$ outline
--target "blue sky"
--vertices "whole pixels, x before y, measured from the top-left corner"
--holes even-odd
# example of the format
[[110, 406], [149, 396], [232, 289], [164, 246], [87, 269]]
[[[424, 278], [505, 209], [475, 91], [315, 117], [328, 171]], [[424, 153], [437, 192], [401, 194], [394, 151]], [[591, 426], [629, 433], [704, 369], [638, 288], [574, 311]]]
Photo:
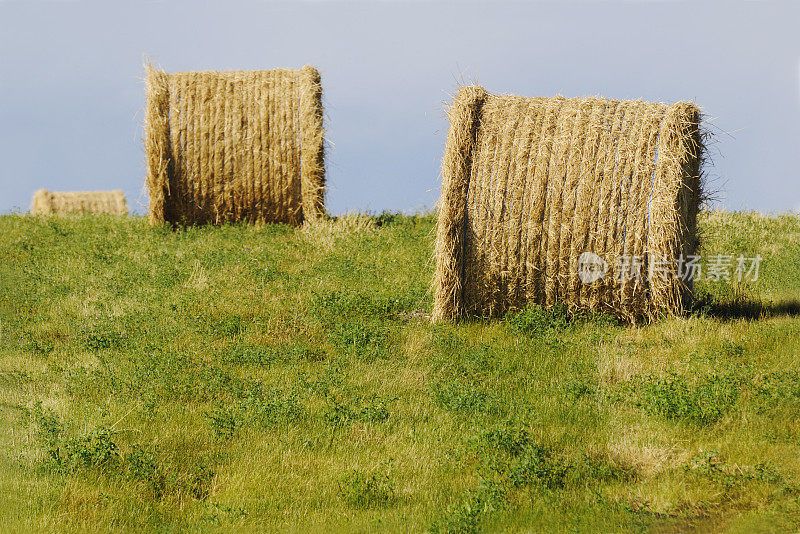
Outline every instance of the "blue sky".
[[800, 209], [800, 2], [607, 2], [455, 3], [433, 2], [162, 2], [0, 1], [0, 212], [28, 208], [35, 189], [72, 190], [123, 189], [134, 211], [146, 211], [142, 135], [144, 96], [142, 64], [146, 56], [167, 70], [296, 68], [310, 62], [322, 71], [328, 135], [328, 208], [334, 215], [349, 210], [415, 210], [433, 206], [438, 197], [440, 160], [447, 128], [443, 107], [462, 81], [478, 81], [491, 92], [526, 95], [602, 96], [660, 101], [693, 100], [704, 108], [715, 136], [710, 155], [714, 164], [706, 169], [723, 207], [777, 212]]

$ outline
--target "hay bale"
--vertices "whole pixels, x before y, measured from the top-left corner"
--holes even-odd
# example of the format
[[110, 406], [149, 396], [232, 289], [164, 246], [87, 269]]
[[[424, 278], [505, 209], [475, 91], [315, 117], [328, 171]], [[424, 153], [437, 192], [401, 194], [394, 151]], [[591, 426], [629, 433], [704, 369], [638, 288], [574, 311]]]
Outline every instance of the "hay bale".
[[324, 138], [320, 76], [315, 68], [307, 66], [299, 70], [280, 69], [259, 71], [203, 72], [184, 72], [169, 74], [147, 65], [147, 104], [145, 122], [145, 141], [147, 180], [150, 198], [149, 216], [151, 223], [197, 224], [239, 221], [278, 222], [299, 225], [305, 220], [324, 217]]
[[42, 189], [34, 194], [31, 213], [35, 215], [56, 215], [82, 213], [125, 215], [129, 212], [124, 194], [120, 190], [110, 191], [86, 192], [53, 192]]
[[[552, 305], [559, 301], [573, 310], [590, 309], [612, 313], [627, 320], [653, 319], [663, 313], [681, 313], [692, 284], [677, 277], [679, 259], [697, 251], [696, 220], [701, 194], [700, 166], [703, 155], [699, 108], [685, 101], [670, 105], [596, 98], [530, 98], [489, 94], [480, 86], [461, 87], [448, 112], [451, 123], [442, 165], [443, 186], [437, 227], [434, 320], [452, 319], [468, 315], [495, 316], [530, 302]], [[607, 275], [590, 283], [582, 283], [578, 267], [587, 251], [607, 262]], [[630, 279], [623, 273], [633, 274], [640, 261], [642, 277]]]

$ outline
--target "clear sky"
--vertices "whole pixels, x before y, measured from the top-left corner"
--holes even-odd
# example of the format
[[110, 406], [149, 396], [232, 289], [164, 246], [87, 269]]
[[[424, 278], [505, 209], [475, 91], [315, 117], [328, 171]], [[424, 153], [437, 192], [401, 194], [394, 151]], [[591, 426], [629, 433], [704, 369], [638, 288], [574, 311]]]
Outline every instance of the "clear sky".
[[143, 61], [146, 55], [167, 70], [296, 68], [311, 62], [322, 72], [328, 134], [328, 208], [334, 215], [349, 210], [415, 210], [432, 206], [438, 197], [440, 160], [447, 129], [443, 108], [460, 83], [475, 80], [492, 92], [536, 96], [603, 96], [668, 102], [689, 99], [703, 107], [715, 136], [708, 173], [723, 207], [777, 212], [800, 209], [800, 2], [747, 1], [691, 2], [672, 1], [484, 3], [404, 2], [342, 3], [329, 1], [284, 3], [227, 1], [159, 2], [0, 0], [0, 212], [28, 208], [35, 189], [70, 190], [123, 189], [134, 211], [145, 212], [148, 198], [143, 188], [144, 156], [141, 142], [144, 100]]

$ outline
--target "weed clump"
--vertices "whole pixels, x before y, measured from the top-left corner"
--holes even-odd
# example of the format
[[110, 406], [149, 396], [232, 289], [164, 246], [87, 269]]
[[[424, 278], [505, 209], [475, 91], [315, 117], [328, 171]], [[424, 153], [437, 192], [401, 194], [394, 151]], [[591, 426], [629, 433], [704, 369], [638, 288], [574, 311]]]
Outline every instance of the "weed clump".
[[635, 398], [634, 404], [649, 413], [675, 420], [680, 420], [695, 424], [707, 425], [717, 422], [733, 408], [739, 398], [742, 381], [741, 377], [731, 374], [720, 375], [716, 374], [693, 381], [675, 373], [671, 373], [665, 377], [647, 376], [637, 377], [628, 384]]
[[392, 399], [382, 399], [375, 395], [365, 398], [355, 395], [345, 399], [331, 394], [328, 398], [322, 417], [325, 422], [335, 428], [341, 427], [354, 422], [379, 423], [387, 421], [390, 416], [389, 406]]
[[124, 479], [142, 484], [152, 498], [158, 501], [168, 495], [190, 497], [204, 502], [210, 496], [215, 472], [204, 459], [192, 456], [188, 461], [168, 463], [155, 447], [134, 442], [125, 453], [116, 438], [122, 433], [106, 427], [99, 427], [78, 435], [65, 435], [61, 423], [54, 414], [46, 412], [38, 405], [31, 411], [37, 428], [36, 433], [45, 452], [45, 459], [40, 466], [43, 471], [63, 475], [84, 475], [88, 473], [99, 473], [111, 478]]
[[462, 379], [453, 379], [453, 380], [437, 384], [432, 387], [433, 399], [443, 408], [455, 412], [472, 415], [497, 415], [503, 412], [502, 404], [496, 395], [484, 389], [473, 382]]
[[571, 311], [563, 304], [557, 303], [549, 307], [533, 304], [519, 311], [511, 312], [506, 315], [506, 323], [512, 331], [518, 334], [535, 339], [549, 345], [557, 344], [562, 340], [563, 334], [577, 326], [589, 324], [599, 328], [605, 328], [618, 325], [619, 321], [614, 316], [594, 311]]
[[375, 508], [388, 506], [396, 501], [395, 484], [391, 472], [391, 460], [385, 472], [367, 472], [354, 470], [341, 479], [339, 486], [340, 494], [347, 505], [356, 508]]
[[255, 392], [237, 400], [230, 405], [220, 404], [205, 414], [211, 429], [218, 438], [229, 439], [235, 436], [244, 427], [258, 427], [262, 428], [278, 424], [286, 424], [294, 422], [303, 417], [304, 409], [297, 392], [293, 392], [286, 394], [273, 390], [261, 391], [259, 387]]
[[476, 489], [467, 491], [459, 504], [448, 510], [441, 518], [434, 522], [430, 529], [433, 534], [473, 534], [479, 532], [482, 521], [496, 511], [507, 507], [507, 496], [502, 486], [490, 480], [481, 479]]

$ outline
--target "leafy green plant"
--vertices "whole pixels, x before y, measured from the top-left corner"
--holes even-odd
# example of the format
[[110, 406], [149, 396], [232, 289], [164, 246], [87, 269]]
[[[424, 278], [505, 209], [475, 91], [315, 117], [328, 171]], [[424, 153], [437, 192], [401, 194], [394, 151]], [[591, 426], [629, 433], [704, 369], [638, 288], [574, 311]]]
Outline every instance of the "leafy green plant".
[[705, 425], [716, 422], [732, 409], [738, 399], [742, 382], [740, 377], [733, 374], [714, 374], [691, 382], [684, 377], [675, 373], [671, 373], [665, 377], [651, 376], [638, 377], [629, 384], [636, 397], [635, 404], [649, 413], [659, 415], [667, 418]]
[[334, 345], [346, 354], [351, 354], [369, 360], [385, 354], [385, 347], [388, 337], [386, 328], [378, 323], [368, 323], [357, 320], [353, 320], [336, 325], [329, 333], [329, 338]]
[[162, 498], [168, 490], [168, 483], [167, 476], [163, 469], [160, 461], [156, 452], [150, 448], [134, 445], [133, 450], [125, 457], [126, 471], [126, 475], [129, 479], [143, 482], [152, 493], [154, 498], [158, 500]]
[[508, 314], [506, 320], [512, 331], [519, 334], [531, 337], [542, 338], [545, 342], [552, 343], [557, 342], [561, 333], [570, 327], [569, 313], [565, 305], [557, 304], [551, 307], [545, 307], [538, 305], [532, 305], [522, 310]]
[[35, 354], [45, 356], [53, 352], [55, 348], [55, 344], [52, 339], [44, 338], [28, 334], [25, 346], [26, 350], [29, 350]]
[[231, 337], [239, 335], [244, 331], [246, 325], [242, 317], [236, 314], [225, 314], [221, 315], [212, 315], [210, 316], [202, 315], [197, 318], [200, 329], [209, 335], [216, 337]]
[[354, 422], [381, 423], [386, 421], [390, 416], [389, 405], [392, 400], [382, 399], [374, 395], [364, 399], [358, 396], [354, 396], [344, 399], [333, 396], [329, 398], [322, 417], [325, 422], [334, 427], [341, 427]]
[[230, 405], [220, 404], [205, 414], [211, 429], [219, 438], [229, 439], [235, 436], [242, 427], [252, 426], [262, 428], [277, 424], [286, 424], [296, 421], [303, 416], [303, 407], [296, 392], [286, 394], [275, 390], [262, 391], [260, 387], [250, 388], [250, 394], [239, 399]]
[[324, 349], [307, 344], [286, 344], [274, 346], [265, 346], [264, 345], [246, 344], [235, 344], [224, 349], [220, 354], [221, 361], [227, 364], [238, 364], [257, 365], [265, 367], [276, 364], [303, 361], [315, 362], [324, 360], [327, 356]]
[[503, 407], [496, 395], [480, 387], [472, 382], [460, 378], [433, 385], [432, 391], [434, 399], [441, 407], [451, 411], [474, 415], [485, 414], [498, 415], [504, 411]]
[[473, 380], [479, 380], [493, 374], [497, 369], [500, 356], [488, 343], [471, 343], [451, 332], [438, 333], [434, 338], [433, 344], [440, 356], [441, 368], [450, 376]]
[[108, 331], [106, 332], [95, 332], [87, 334], [85, 341], [85, 347], [89, 350], [94, 351], [124, 348], [126, 340], [124, 335], [118, 332]]
[[363, 321], [370, 319], [391, 318], [396, 317], [400, 312], [412, 310], [419, 295], [409, 293], [396, 297], [381, 295], [374, 295], [345, 291], [333, 291], [325, 293], [314, 293], [311, 305], [311, 314], [327, 323], [337, 323], [349, 319], [355, 319]]
[[481, 478], [476, 489], [467, 491], [462, 498], [460, 503], [450, 509], [430, 527], [431, 533], [464, 534], [474, 534], [478, 532], [483, 521], [494, 512], [507, 508], [507, 495], [502, 486], [493, 481]]
[[392, 462], [390, 461], [385, 472], [367, 472], [356, 470], [352, 471], [342, 478], [339, 484], [339, 491], [343, 499], [349, 506], [359, 508], [368, 508], [385, 507], [394, 503], [396, 499], [395, 484], [391, 472]]
[[787, 482], [783, 474], [770, 462], [761, 462], [755, 465], [730, 465], [719, 450], [713, 450], [693, 456], [682, 468], [690, 477], [708, 480], [721, 489], [726, 499], [735, 499], [752, 490], [753, 484], [762, 484], [773, 487], [773, 491], [795, 491], [795, 485]]
[[533, 439], [527, 428], [513, 425], [500, 425], [487, 430], [480, 430], [478, 434], [478, 443], [487, 450], [493, 452], [501, 452], [509, 455], [513, 457], [518, 457], [521, 455], [533, 445]]
[[564, 487], [567, 474], [570, 467], [563, 462], [554, 457], [550, 449], [534, 444], [529, 444], [516, 457], [509, 468], [508, 477], [513, 487], [534, 486], [543, 487], [549, 489], [558, 489]]
[[517, 334], [533, 338], [550, 345], [559, 344], [563, 339], [563, 334], [577, 325], [588, 324], [600, 329], [619, 325], [619, 321], [614, 316], [604, 313], [580, 310], [571, 311], [564, 305], [559, 302], [549, 307], [533, 304], [519, 311], [513, 311], [506, 315], [505, 320], [510, 329]]
[[404, 216], [400, 213], [384, 211], [375, 217], [375, 225], [380, 228], [393, 226], [401, 221]]
[[113, 432], [105, 428], [100, 428], [84, 434], [68, 438], [49, 448], [49, 467], [60, 472], [72, 473], [82, 469], [88, 469], [92, 468], [99, 469], [116, 467], [120, 459], [117, 445], [112, 438]]
[[800, 373], [796, 371], [788, 371], [768, 373], [760, 377], [753, 385], [756, 397], [761, 402], [768, 407], [774, 407], [784, 404], [795, 404], [800, 402]]
[[58, 416], [54, 412], [43, 407], [41, 401], [38, 401], [30, 411], [35, 429], [35, 433], [38, 439], [44, 444], [49, 447], [56, 447], [60, 440], [63, 430], [63, 426]]

